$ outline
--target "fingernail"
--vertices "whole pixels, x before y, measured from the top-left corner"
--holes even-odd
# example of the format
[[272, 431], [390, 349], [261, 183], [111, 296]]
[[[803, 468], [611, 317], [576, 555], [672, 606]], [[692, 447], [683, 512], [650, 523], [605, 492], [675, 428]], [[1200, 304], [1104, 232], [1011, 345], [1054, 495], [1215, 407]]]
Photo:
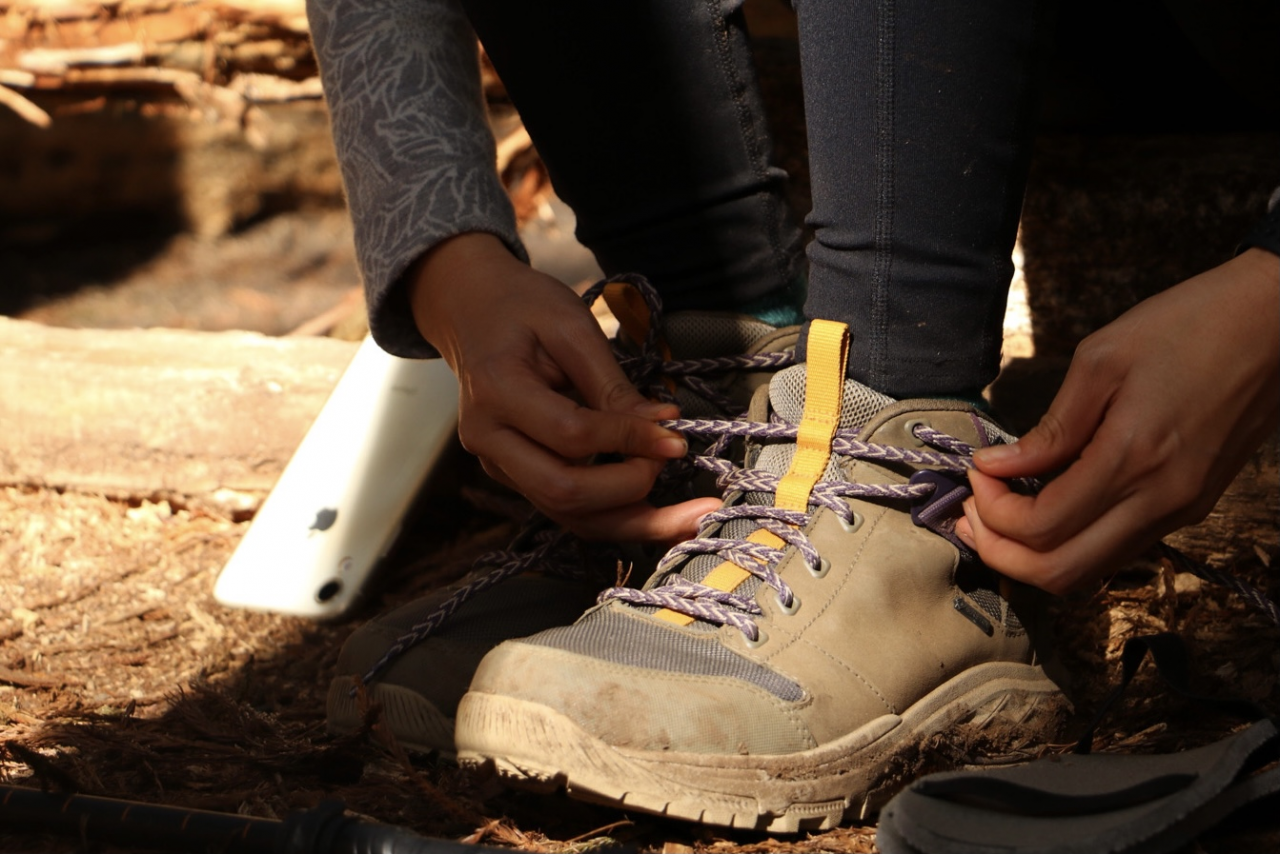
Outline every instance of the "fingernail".
[[972, 515], [974, 512], [973, 499], [971, 498], [964, 502], [963, 507], [965, 514], [957, 523], [955, 530], [955, 534], [963, 543], [971, 548], [976, 549], [976, 542], [973, 535], [972, 524]]
[[637, 415], [641, 417], [653, 420], [671, 416], [674, 405], [655, 401], [646, 401], [634, 407], [633, 412]]
[[983, 462], [998, 462], [1012, 459], [1022, 452], [1020, 446], [1016, 443], [995, 445], [975, 450], [974, 459]]
[[658, 455], [669, 458], [677, 458], [685, 456], [688, 450], [688, 446], [687, 442], [684, 438], [672, 437], [666, 437], [658, 440], [655, 445], [655, 449]]

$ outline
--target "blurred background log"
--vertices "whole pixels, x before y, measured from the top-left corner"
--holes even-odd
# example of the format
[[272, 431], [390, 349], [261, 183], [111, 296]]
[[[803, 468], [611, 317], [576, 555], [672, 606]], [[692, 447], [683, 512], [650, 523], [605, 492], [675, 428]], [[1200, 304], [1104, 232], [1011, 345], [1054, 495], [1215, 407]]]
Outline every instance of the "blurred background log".
[[302, 3], [291, 0], [264, 2], [160, 2], [148, 0], [94, 3], [0, 0], [0, 84], [27, 105], [0, 118], [0, 174], [0, 225], [35, 233], [99, 214], [146, 213], [203, 236], [215, 236], [269, 210], [306, 204], [341, 204], [341, 186], [332, 151]]
[[[304, 207], [340, 207], [344, 201], [302, 0], [117, 0], [99, 3], [58, 0], [0, 0], [0, 231], [37, 236], [98, 215], [145, 214], [207, 238], [216, 237], [263, 216]], [[517, 206], [527, 219], [548, 185], [528, 139], [495, 74], [486, 64], [484, 78], [495, 124], [510, 185], [521, 188]]]
[[210, 505], [234, 515], [254, 510], [274, 483], [355, 352], [357, 344], [332, 339], [305, 337], [274, 338], [247, 332], [208, 333], [177, 330], [117, 330], [61, 329], [0, 317], [0, 486], [26, 486]]

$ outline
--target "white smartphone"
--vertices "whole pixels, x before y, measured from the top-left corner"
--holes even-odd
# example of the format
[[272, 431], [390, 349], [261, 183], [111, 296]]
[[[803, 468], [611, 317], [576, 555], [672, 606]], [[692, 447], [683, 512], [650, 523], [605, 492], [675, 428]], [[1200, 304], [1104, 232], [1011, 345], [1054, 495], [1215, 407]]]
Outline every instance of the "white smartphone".
[[408, 360], [388, 355], [367, 336], [218, 578], [213, 595], [224, 605], [317, 618], [338, 618], [357, 601], [365, 581], [395, 540], [406, 512], [456, 430], [458, 386], [444, 360]]

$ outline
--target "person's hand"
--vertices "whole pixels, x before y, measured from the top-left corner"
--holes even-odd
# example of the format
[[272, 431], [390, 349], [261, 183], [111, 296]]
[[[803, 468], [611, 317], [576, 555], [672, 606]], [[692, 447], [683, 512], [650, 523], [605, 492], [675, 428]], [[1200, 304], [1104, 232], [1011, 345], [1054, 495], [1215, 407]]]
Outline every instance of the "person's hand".
[[[1148, 299], [1084, 340], [1077, 350], [1062, 387], [1043, 419], [1017, 443], [979, 450], [970, 479], [973, 492], [957, 531], [994, 570], [1057, 594], [1110, 574], [1169, 532], [1203, 519], [1253, 452], [1276, 429], [1280, 407], [1280, 257], [1260, 249], [1251, 249], [1222, 265]], [[1015, 494], [1001, 479], [1046, 475], [1060, 471], [1036, 497]]]
[[[459, 436], [464, 447], [479, 457], [487, 474], [520, 492], [548, 517], [581, 536], [596, 539], [671, 542], [694, 536], [698, 517], [720, 506], [714, 499], [697, 500], [659, 509], [644, 501], [665, 461], [685, 455], [686, 439], [653, 423], [657, 420], [678, 417], [676, 406], [647, 401], [625, 377], [593, 315], [569, 288], [518, 260], [496, 236], [467, 232], [432, 248], [410, 273], [410, 300], [416, 324], [427, 340], [438, 349], [460, 380]], [[584, 464], [597, 454], [622, 454], [623, 461], [594, 465]]]

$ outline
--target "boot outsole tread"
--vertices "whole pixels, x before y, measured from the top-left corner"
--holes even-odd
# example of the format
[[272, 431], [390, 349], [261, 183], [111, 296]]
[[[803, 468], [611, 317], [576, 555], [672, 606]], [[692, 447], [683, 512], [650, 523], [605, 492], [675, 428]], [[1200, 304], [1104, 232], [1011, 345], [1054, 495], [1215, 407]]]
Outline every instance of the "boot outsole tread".
[[712, 825], [784, 833], [827, 830], [838, 826], [846, 816], [868, 818], [912, 777], [912, 759], [929, 736], [948, 731], [982, 734], [984, 746], [1012, 757], [1028, 742], [1055, 738], [1069, 707], [1057, 687], [1037, 666], [994, 662], [975, 666], [948, 681], [899, 715], [885, 715], [834, 742], [795, 754], [747, 756], [631, 750], [608, 745], [559, 712], [535, 702], [471, 691], [463, 700], [458, 713], [458, 762], [482, 774], [494, 774], [513, 787], [547, 793], [561, 788], [577, 799]]

